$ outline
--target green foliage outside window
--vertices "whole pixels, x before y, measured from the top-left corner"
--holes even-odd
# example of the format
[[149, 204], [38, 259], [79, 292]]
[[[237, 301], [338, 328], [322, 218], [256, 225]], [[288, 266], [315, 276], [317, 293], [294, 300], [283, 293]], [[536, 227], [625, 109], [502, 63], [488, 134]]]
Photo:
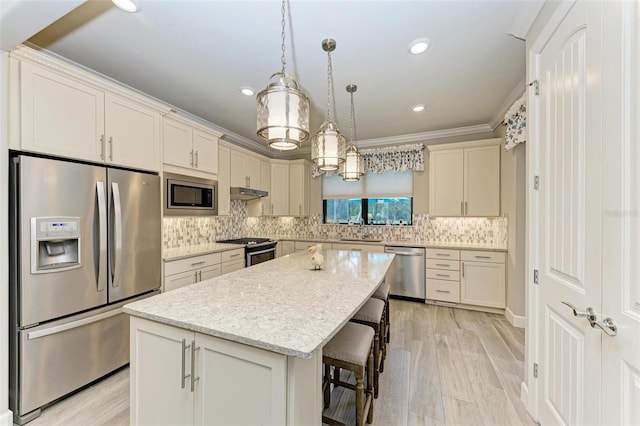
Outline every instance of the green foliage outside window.
[[401, 223], [405, 225], [412, 225], [412, 197], [386, 197], [384, 198], [350, 199], [327, 199], [323, 201], [324, 209], [324, 223], [346, 224], [351, 223], [358, 224], [362, 218], [366, 218], [365, 223], [369, 225], [383, 225], [387, 224], [398, 225]]

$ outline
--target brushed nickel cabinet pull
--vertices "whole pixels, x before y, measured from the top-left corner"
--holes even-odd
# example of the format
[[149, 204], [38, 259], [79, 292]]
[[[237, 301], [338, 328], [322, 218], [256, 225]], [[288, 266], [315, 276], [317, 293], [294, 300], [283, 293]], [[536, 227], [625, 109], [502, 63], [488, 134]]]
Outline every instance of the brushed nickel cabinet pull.
[[195, 167], [198, 168], [198, 152], [200, 151], [196, 150], [195, 153]]
[[185, 381], [189, 376], [190, 375], [185, 375], [186, 371], [186, 349], [187, 351], [186, 339], [182, 339], [182, 354], [181, 381], [181, 389], [185, 389]]
[[195, 363], [196, 359], [195, 357], [195, 353], [199, 348], [195, 348], [195, 340], [192, 340], [191, 347], [191, 375], [190, 373], [191, 379], [191, 392], [194, 392], [195, 388], [195, 384], [199, 379], [199, 377], [195, 377]]
[[113, 161], [113, 139], [110, 135], [109, 140], [110, 152], [109, 156], [109, 160], [112, 161]]
[[190, 162], [190, 166], [193, 167], [194, 165], [194, 152], [192, 149], [190, 152], [191, 159]]
[[191, 266], [195, 266], [200, 265], [205, 263], [205, 261], [200, 261], [198, 262], [192, 263]]
[[101, 147], [101, 151], [100, 155], [103, 160], [105, 159], [105, 138], [104, 134], [100, 136]]
[[450, 257], [450, 254], [446, 253], [436, 253], [437, 257], [438, 256]]
[[450, 293], [450, 291], [446, 290], [444, 290], [436, 289], [436, 292], [441, 293]]
[[450, 277], [450, 275], [448, 274], [435, 274], [436, 276], [441, 277]]
[[439, 263], [437, 264], [436, 265], [436, 266], [447, 267], [450, 265], [448, 264], [443, 264]]
[[485, 256], [475, 255], [475, 258], [480, 259], [489, 259], [492, 257], [488, 256]]

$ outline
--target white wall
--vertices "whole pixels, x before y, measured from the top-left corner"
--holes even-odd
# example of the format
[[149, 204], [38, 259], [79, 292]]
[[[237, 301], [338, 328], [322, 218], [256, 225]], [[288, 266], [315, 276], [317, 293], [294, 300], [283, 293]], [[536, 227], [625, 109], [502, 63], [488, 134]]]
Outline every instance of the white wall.
[[[7, 129], [8, 119], [7, 109], [8, 103], [8, 97], [4, 94], [0, 99], [0, 195], [0, 237], [0, 288], [0, 332], [0, 426], [7, 426], [12, 424], [12, 414], [9, 410], [8, 405], [9, 372], [8, 367], [8, 313], [9, 309], [8, 280], [8, 165], [8, 133]], [[0, 50], [0, 93], [6, 94], [8, 90], [8, 54]]]

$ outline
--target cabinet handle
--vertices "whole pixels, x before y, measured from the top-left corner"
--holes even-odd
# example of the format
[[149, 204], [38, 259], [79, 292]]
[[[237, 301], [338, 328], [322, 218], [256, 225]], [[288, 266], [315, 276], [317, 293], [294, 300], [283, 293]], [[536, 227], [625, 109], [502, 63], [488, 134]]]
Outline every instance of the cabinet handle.
[[198, 282], [202, 281], [202, 271], [198, 271], [198, 275], [199, 277]]
[[271, 214], [273, 217], [273, 204], [271, 204]]
[[113, 161], [113, 141], [111, 135], [109, 138], [110, 153], [109, 156], [109, 160], [112, 161]]
[[299, 215], [303, 214], [301, 212], [301, 205], [299, 205]]
[[230, 257], [236, 257], [241, 255], [241, 253], [238, 253], [230, 255]]
[[438, 256], [450, 257], [450, 254], [444, 253], [436, 253], [437, 257]]
[[105, 159], [105, 138], [104, 134], [100, 136], [101, 147], [101, 151], [100, 155], [103, 160]]
[[196, 150], [195, 153], [195, 167], [198, 168], [198, 152], [200, 151]]
[[189, 376], [190, 375], [185, 375], [186, 371], [186, 349], [187, 351], [186, 339], [182, 339], [182, 354], [181, 381], [181, 389], [185, 389], [185, 381]]
[[465, 208], [465, 215], [469, 214], [468, 213], [468, 202], [466, 201], [464, 202]]
[[461, 201], [461, 215], [464, 215], [464, 203], [465, 202]]
[[191, 347], [191, 372], [190, 376], [191, 380], [191, 392], [194, 392], [195, 388], [195, 384], [199, 379], [199, 377], [195, 377], [195, 353], [199, 348], [195, 348], [195, 340], [192, 340]]
[[448, 264], [443, 264], [439, 263], [435, 265], [437, 266], [446, 267], [451, 266]]
[[450, 275], [448, 274], [435, 274], [436, 276], [441, 277], [450, 277]]
[[190, 152], [191, 161], [190, 159], [190, 166], [193, 167], [194, 165], [194, 152], [192, 149]]
[[462, 262], [462, 272], [461, 270], [462, 274], [463, 279], [464, 278], [465, 264], [466, 263]]
[[450, 293], [450, 291], [446, 290], [442, 290], [436, 289], [436, 292], [441, 293]]
[[191, 266], [195, 266], [200, 265], [205, 263], [207, 261], [200, 261], [198, 262], [192, 263]]
[[485, 256], [475, 255], [475, 258], [482, 259], [491, 259], [491, 257], [489, 256]]

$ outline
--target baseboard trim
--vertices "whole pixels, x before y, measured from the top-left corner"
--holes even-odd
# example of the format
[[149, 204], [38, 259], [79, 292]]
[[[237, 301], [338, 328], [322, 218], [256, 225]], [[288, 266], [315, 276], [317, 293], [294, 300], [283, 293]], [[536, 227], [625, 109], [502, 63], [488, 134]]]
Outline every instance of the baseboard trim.
[[505, 310], [505, 316], [511, 325], [517, 328], [526, 328], [526, 320], [525, 316], [516, 315], [507, 307]]
[[9, 410], [0, 415], [0, 426], [12, 426], [13, 424], [13, 413]]

